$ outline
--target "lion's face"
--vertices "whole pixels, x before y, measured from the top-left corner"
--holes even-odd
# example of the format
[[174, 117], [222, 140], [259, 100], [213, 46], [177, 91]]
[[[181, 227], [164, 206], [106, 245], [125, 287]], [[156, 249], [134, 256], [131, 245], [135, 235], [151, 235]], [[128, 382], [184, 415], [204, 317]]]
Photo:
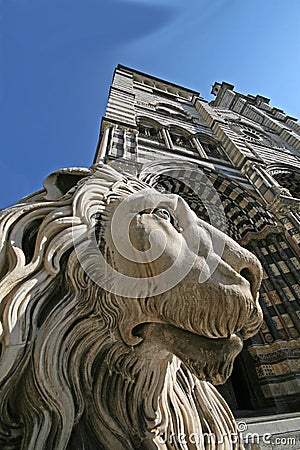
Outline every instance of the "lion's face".
[[[136, 290], [139, 300], [126, 299], [127, 309], [130, 313], [120, 325], [121, 334], [125, 342], [130, 345], [138, 344], [147, 351], [148, 346], [153, 352], [153, 343], [156, 342], [155, 349], [165, 349], [179, 357], [202, 379], [223, 382], [230, 374], [234, 358], [242, 349], [242, 338], [248, 338], [257, 332], [262, 321], [262, 314], [257, 297], [262, 275], [262, 269], [256, 257], [227, 236], [197, 217], [182, 198], [175, 195], [160, 194], [153, 190], [128, 196], [122, 203], [111, 208], [112, 227], [108, 229], [106, 237], [111, 246], [115, 269], [130, 280], [129, 292]], [[123, 297], [131, 297], [124, 292]]]

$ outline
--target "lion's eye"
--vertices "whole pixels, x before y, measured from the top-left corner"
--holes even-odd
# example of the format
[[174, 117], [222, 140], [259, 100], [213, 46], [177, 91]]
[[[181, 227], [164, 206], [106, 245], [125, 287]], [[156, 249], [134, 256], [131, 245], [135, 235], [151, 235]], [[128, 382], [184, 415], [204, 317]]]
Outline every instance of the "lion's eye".
[[152, 213], [166, 220], [171, 221], [172, 217], [170, 213], [167, 209], [163, 208], [155, 208]]
[[176, 230], [180, 233], [184, 230], [180, 227], [180, 226], [177, 219], [170, 213], [168, 209], [164, 208], [156, 208], [152, 210], [150, 209], [144, 210], [139, 213], [140, 215], [145, 214], [153, 214], [171, 223]]

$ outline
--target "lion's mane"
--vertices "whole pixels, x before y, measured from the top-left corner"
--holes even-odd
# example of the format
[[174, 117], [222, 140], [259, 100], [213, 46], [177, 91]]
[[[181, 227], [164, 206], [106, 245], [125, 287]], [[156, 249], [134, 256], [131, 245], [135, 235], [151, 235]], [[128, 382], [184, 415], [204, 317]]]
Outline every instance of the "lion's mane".
[[135, 350], [123, 342], [118, 331], [118, 326], [128, 312], [124, 310], [124, 301], [101, 287], [86, 274], [78, 260], [78, 251], [85, 255], [86, 263], [93, 271], [93, 255], [84, 250], [88, 234], [93, 230], [102, 246], [101, 236], [105, 223], [107, 207], [111, 202], [144, 188], [145, 184], [133, 178], [121, 175], [109, 168], [97, 167], [90, 170], [59, 172], [49, 177], [45, 183], [45, 189], [25, 199], [16, 205], [3, 211], [0, 222], [1, 240], [1, 282], [0, 286], [1, 342], [0, 383], [1, 390], [0, 413], [0, 449], [48, 450], [76, 449], [95, 450], [111, 448], [115, 450], [186, 448], [217, 449], [217, 440], [224, 443], [224, 449], [240, 448], [235, 422], [227, 406], [213, 386], [199, 380], [175, 357], [151, 361], [136, 357]]

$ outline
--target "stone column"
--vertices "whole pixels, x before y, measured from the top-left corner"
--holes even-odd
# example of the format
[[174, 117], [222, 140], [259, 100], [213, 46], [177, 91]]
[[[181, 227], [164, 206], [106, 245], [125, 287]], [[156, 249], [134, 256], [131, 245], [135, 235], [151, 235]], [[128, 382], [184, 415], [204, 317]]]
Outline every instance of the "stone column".
[[202, 158], [206, 158], [207, 160], [207, 156], [204, 149], [201, 144], [197, 137], [192, 137], [192, 140], [199, 153]]
[[168, 130], [164, 128], [162, 130], [163, 136], [165, 140], [166, 146], [171, 149], [173, 149], [174, 148], [170, 134]]
[[107, 148], [109, 136], [110, 130], [111, 128], [112, 127], [108, 126], [104, 129], [104, 132], [101, 140], [99, 152], [99, 161], [103, 161], [107, 153]]

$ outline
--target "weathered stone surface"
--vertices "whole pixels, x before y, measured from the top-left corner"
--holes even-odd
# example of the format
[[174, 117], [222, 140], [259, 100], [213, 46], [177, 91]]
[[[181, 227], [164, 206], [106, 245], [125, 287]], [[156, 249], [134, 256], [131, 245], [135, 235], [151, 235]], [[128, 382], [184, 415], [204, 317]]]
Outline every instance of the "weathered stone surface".
[[242, 449], [236, 423], [228, 407], [211, 383], [223, 383], [230, 376], [234, 359], [242, 347], [242, 339], [254, 335], [263, 318], [256, 296], [261, 280], [261, 268], [256, 258], [228, 237], [197, 217], [179, 196], [171, 194], [163, 194], [134, 178], [117, 172], [106, 164], [87, 170], [73, 169], [60, 171], [47, 178], [43, 191], [28, 197], [22, 202], [2, 212], [1, 221], [1, 354], [0, 377], [1, 393], [0, 410], [1, 432], [0, 443], [2, 449], [172, 449]]

